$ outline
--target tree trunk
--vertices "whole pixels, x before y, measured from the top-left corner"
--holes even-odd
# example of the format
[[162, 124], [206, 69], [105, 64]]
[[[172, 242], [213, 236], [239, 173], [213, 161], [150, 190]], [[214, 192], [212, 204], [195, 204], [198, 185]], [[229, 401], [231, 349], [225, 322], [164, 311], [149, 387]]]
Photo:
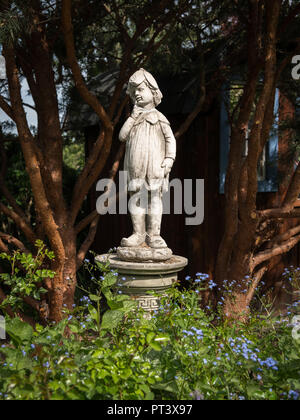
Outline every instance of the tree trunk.
[[[249, 2], [248, 55], [248, 68], [249, 74], [240, 103], [241, 104], [238, 119], [232, 122], [232, 130], [229, 159], [225, 187], [226, 204], [225, 209], [225, 231], [219, 249], [216, 270], [216, 282], [221, 286], [224, 280], [234, 281], [234, 285], [231, 295], [226, 296], [224, 310], [226, 316], [245, 320], [249, 311], [249, 304], [254, 292], [253, 286], [257, 286], [265, 267], [260, 267], [256, 273], [255, 269], [259, 264], [253, 265], [253, 255], [257, 237], [256, 233], [260, 220], [257, 213], [257, 168], [259, 157], [268, 138], [272, 126], [276, 80], [276, 37], [281, 1], [277, 0], [272, 2], [267, 0], [265, 13], [266, 29], [265, 35], [257, 31], [257, 24], [262, 8], [257, 1]], [[260, 45], [261, 36], [264, 37], [263, 65], [264, 69], [264, 83], [254, 112], [253, 123], [248, 141], [248, 155], [243, 159], [243, 150], [246, 140], [246, 132], [250, 119], [251, 111], [254, 106], [261, 60], [259, 48], [258, 55], [255, 47]], [[253, 50], [257, 56], [253, 56]]]
[[76, 235], [73, 227], [69, 227], [63, 235], [63, 240], [66, 256], [64, 267], [63, 275], [65, 287], [64, 292], [64, 303], [70, 311], [74, 302], [74, 297], [77, 281], [76, 273], [77, 269], [77, 260], [76, 239]]

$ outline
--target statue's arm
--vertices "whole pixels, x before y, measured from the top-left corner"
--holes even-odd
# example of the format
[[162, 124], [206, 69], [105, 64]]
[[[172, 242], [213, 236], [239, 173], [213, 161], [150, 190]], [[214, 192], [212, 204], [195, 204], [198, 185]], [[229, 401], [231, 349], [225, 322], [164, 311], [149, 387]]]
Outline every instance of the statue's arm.
[[122, 142], [128, 141], [130, 133], [134, 125], [141, 113], [141, 109], [139, 108], [135, 105], [130, 116], [126, 121], [120, 131], [119, 136], [119, 140]]
[[169, 124], [165, 123], [161, 123], [162, 130], [165, 138], [165, 158], [169, 158], [175, 160], [176, 156], [176, 140]]
[[134, 119], [130, 116], [126, 121], [122, 127], [119, 134], [119, 140], [122, 142], [124, 142], [128, 140], [131, 130], [135, 122], [135, 119]]
[[166, 177], [170, 172], [172, 168], [176, 155], [176, 141], [169, 123], [166, 123], [162, 122], [161, 124], [162, 130], [165, 140], [165, 156], [164, 160], [161, 166], [166, 169], [164, 169], [164, 176]]

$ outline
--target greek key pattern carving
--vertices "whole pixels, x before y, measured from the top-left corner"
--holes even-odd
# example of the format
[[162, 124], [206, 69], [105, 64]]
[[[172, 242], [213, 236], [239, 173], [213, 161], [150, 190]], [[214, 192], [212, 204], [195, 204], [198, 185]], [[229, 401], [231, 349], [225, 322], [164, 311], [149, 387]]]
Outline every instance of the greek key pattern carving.
[[147, 296], [140, 296], [142, 297], [138, 297], [139, 307], [140, 307], [147, 311], [151, 311], [158, 310], [159, 306], [159, 298], [155, 297]]

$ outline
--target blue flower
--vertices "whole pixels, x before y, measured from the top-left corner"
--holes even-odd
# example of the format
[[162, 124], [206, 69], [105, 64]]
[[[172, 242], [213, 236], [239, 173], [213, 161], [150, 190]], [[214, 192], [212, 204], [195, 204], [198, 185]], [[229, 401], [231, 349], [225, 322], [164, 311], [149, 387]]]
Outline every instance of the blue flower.
[[288, 396], [290, 399], [297, 400], [299, 399], [299, 392], [292, 390], [290, 390], [288, 394]]
[[182, 332], [188, 336], [192, 336], [195, 334], [191, 331], [183, 330]]
[[272, 368], [274, 370], [278, 370], [277, 364], [278, 362], [274, 360], [274, 359], [270, 357], [271, 358], [268, 358], [264, 361], [260, 361], [260, 364], [263, 366], [267, 366], [268, 368]]

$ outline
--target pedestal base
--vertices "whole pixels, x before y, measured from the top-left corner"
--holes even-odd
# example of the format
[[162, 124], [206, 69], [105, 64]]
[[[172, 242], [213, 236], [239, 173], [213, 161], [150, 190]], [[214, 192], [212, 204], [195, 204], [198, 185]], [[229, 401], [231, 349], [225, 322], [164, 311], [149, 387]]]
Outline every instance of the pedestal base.
[[148, 246], [142, 247], [117, 247], [117, 255], [120, 259], [125, 261], [142, 262], [158, 262], [165, 261], [169, 260], [172, 256], [172, 250], [168, 248], [152, 248]]
[[146, 293], [150, 291], [164, 295], [165, 291], [171, 287], [178, 279], [177, 274], [187, 265], [188, 261], [186, 258], [174, 255], [166, 261], [158, 262], [145, 262], [123, 261], [115, 254], [104, 254], [96, 257], [96, 260], [103, 263], [109, 261], [110, 267], [119, 273], [117, 282], [119, 290], [137, 300], [139, 306], [148, 311], [158, 310], [160, 298]]

